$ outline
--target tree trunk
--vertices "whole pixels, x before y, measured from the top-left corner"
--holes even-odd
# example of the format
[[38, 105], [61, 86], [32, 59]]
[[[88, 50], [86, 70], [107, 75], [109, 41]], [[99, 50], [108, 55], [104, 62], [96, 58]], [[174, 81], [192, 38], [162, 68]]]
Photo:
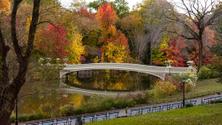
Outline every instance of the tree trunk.
[[198, 57], [199, 55], [198, 59], [199, 57], [198, 62], [198, 66], [197, 71], [199, 72], [200, 69], [203, 64], [203, 43], [202, 38], [199, 42], [199, 50]]
[[10, 95], [6, 96], [7, 93], [6, 88], [9, 84], [8, 70], [8, 66], [6, 61], [7, 55], [9, 51], [10, 48], [5, 44], [5, 40], [3, 36], [1, 26], [0, 27], [0, 125], [10, 125], [10, 120], [9, 122], [11, 112], [13, 109], [13, 104], [14, 106], [13, 99], [14, 98], [7, 97]]
[[40, 3], [41, 0], [33, 0], [33, 3], [32, 18], [28, 36], [27, 47], [24, 55], [22, 52], [21, 46], [19, 44], [19, 40], [17, 39], [16, 22], [17, 11], [20, 3], [23, 1], [21, 0], [13, 0], [13, 4], [11, 16], [11, 35], [13, 47], [16, 56], [16, 60], [19, 64], [17, 76], [11, 80], [9, 80], [8, 69], [8, 65], [6, 59], [7, 61], [7, 54], [9, 50], [9, 48], [5, 43], [5, 41], [3, 35], [1, 31], [1, 26], [0, 29], [0, 50], [1, 62], [2, 64], [0, 66], [1, 74], [0, 74], [2, 78], [0, 80], [0, 125], [10, 125], [10, 116], [14, 108], [16, 99], [21, 88], [24, 84], [25, 82], [25, 78], [29, 62], [29, 59], [31, 55], [33, 49], [33, 45], [36, 31], [39, 19]]
[[8, 103], [6, 101], [4, 102], [0, 105], [1, 106], [0, 113], [1, 111], [0, 120], [0, 125], [10, 125], [10, 119], [11, 113], [13, 110], [14, 106], [14, 102]]
[[0, 117], [0, 124], [3, 125], [10, 125], [10, 121], [9, 120], [10, 114], [8, 113], [6, 114], [2, 117]]
[[151, 64], [151, 60], [152, 62], [151, 57], [151, 42], [148, 42], [146, 46], [146, 50], [144, 52], [144, 56], [142, 58], [142, 62], [145, 64], [149, 64], [147, 65]]
[[15, 91], [16, 87], [8, 86], [10, 87], [8, 87], [1, 91], [2, 95], [1, 94], [0, 105], [0, 125], [10, 125], [10, 117], [12, 112], [14, 108], [15, 101], [14, 101], [17, 96]]

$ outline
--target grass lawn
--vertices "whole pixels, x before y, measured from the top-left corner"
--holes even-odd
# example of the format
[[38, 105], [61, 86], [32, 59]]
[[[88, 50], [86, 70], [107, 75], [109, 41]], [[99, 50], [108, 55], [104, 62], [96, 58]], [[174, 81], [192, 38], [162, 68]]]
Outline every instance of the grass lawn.
[[183, 109], [178, 109], [164, 112], [154, 113], [149, 114], [141, 116], [124, 118], [110, 120], [98, 122], [96, 122], [88, 124], [86, 125], [222, 125], [222, 104], [213, 104], [209, 105], [199, 106]]
[[[217, 79], [210, 79], [206, 80], [198, 81], [198, 82], [195, 88], [194, 88], [190, 91], [186, 93], [186, 98], [194, 98], [208, 95], [215, 94], [217, 92], [222, 92], [222, 83], [216, 82], [219, 80]], [[156, 98], [151, 99], [151, 103], [153, 104], [165, 102], [168, 102], [181, 100], [182, 96], [182, 93], [178, 93], [176, 94], [175, 94], [171, 96], [162, 97]]]

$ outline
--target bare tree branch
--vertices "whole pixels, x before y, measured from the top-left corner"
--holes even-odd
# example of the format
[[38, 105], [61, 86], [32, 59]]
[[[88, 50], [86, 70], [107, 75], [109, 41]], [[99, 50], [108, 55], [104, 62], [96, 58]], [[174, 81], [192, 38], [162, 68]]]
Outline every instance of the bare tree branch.
[[202, 1], [198, 0], [190, 0], [184, 1], [186, 0], [181, 0], [181, 6], [178, 8], [184, 8], [183, 10], [187, 11], [186, 12], [186, 14], [180, 14], [173, 11], [173, 18], [172, 15], [168, 15], [166, 16], [169, 20], [173, 21], [182, 25], [185, 31], [184, 33], [177, 34], [180, 36], [188, 40], [195, 40], [198, 44], [199, 50], [198, 48], [199, 58], [198, 67], [199, 69], [202, 64], [203, 60], [203, 36], [206, 28], [209, 26], [213, 25], [216, 20], [220, 17], [222, 16], [222, 8], [216, 8], [216, 3], [214, 0], [208, 1], [209, 0], [204, 0], [204, 4]]

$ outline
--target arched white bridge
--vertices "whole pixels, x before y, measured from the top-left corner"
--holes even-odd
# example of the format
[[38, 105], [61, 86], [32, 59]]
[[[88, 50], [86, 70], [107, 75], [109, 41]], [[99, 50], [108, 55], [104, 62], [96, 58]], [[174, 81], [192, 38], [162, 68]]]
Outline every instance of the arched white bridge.
[[123, 96], [131, 94], [136, 94], [141, 93], [141, 91], [125, 92], [118, 92], [104, 91], [92, 90], [84, 89], [70, 86], [66, 85], [63, 81], [64, 76], [67, 81], [68, 79], [68, 74], [79, 71], [96, 70], [105, 70], [103, 69], [118, 70], [131, 71], [148, 74], [155, 76], [163, 80], [165, 80], [167, 74], [184, 73], [185, 73], [190, 70], [196, 72], [196, 69], [191, 66], [187, 67], [183, 67], [159, 66], [153, 66], [137, 64], [123, 63], [92, 63], [88, 64], [79, 64], [65, 65], [65, 67], [61, 70], [60, 71], [60, 90], [67, 93], [81, 93], [86, 95], [90, 95], [94, 94], [94, 95], [113, 96]]
[[187, 67], [177, 67], [165, 66], [167, 67], [162, 66], [158, 66], [144, 65], [139, 64], [121, 63], [90, 63], [88, 64], [77, 64], [67, 65], [61, 70], [60, 71], [60, 79], [61, 79], [66, 75], [70, 73], [78, 71], [91, 70], [102, 70], [106, 69], [113, 70], [117, 70], [132, 71], [141, 73], [148, 74], [155, 76], [163, 80], [165, 80], [166, 74], [170, 74], [185, 73], [189, 70], [196, 71], [196, 69], [191, 66]]

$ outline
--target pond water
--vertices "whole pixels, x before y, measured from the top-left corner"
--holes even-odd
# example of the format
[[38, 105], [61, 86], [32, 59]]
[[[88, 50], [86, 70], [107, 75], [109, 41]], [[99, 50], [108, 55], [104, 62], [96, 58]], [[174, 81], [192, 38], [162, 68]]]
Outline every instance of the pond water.
[[89, 99], [91, 97], [80, 94], [71, 94], [61, 93], [60, 91], [56, 91], [59, 89], [59, 80], [53, 80], [51, 81], [43, 81], [27, 82], [23, 87], [19, 95], [18, 99], [19, 103], [18, 107], [19, 115], [23, 115], [34, 114], [42, 113], [46, 114], [50, 116], [57, 113], [57, 115], [59, 111], [58, 111], [61, 106], [68, 105], [72, 105], [76, 108], [80, 107], [81, 105], [85, 103], [85, 101]]
[[[80, 94], [69, 94], [63, 93], [59, 91], [59, 79], [55, 80], [51, 80], [43, 81], [44, 80], [36, 81], [28, 81], [23, 87], [21, 91], [18, 99], [19, 103], [18, 107], [19, 111], [19, 115], [44, 113], [50, 116], [54, 114], [58, 114], [60, 107], [66, 105], [72, 105], [76, 108], [78, 108], [84, 104], [91, 99], [91, 96], [87, 96]], [[153, 83], [157, 78], [149, 75], [140, 73], [132, 72], [121, 71], [103, 70], [95, 70], [93, 71], [76, 72], [69, 74], [68, 84], [70, 85], [87, 89], [107, 90], [114, 91], [133, 91], [150, 89]]]
[[87, 89], [93, 90], [112, 91], [137, 91], [150, 89], [154, 82], [157, 78], [148, 74], [133, 72], [129, 71], [111, 70], [91, 70], [89, 71], [82, 71], [74, 72], [69, 74], [66, 79], [63, 80], [65, 83], [71, 86]]

